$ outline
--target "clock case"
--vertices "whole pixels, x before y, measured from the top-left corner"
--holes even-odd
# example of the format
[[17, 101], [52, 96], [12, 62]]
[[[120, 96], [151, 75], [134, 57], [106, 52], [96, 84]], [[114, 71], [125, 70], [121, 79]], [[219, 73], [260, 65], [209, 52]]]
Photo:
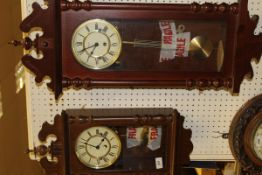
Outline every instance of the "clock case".
[[262, 171], [262, 161], [255, 154], [253, 150], [253, 145], [252, 140], [254, 132], [258, 125], [262, 123], [262, 95], [258, 95], [247, 102], [242, 106], [234, 117], [230, 127], [229, 136], [229, 143], [231, 151], [234, 157], [240, 164], [244, 173], [249, 173], [252, 175], [260, 175]]
[[[51, 142], [50, 146], [40, 145], [34, 149], [35, 154], [41, 156], [40, 163], [45, 170], [47, 175], [55, 174], [64, 175], [78, 174], [85, 175], [94, 174], [101, 175], [119, 175], [123, 174], [136, 175], [180, 175], [184, 166], [188, 165], [190, 160], [189, 156], [193, 149], [193, 145], [190, 139], [191, 137], [191, 130], [183, 128], [184, 117], [180, 116], [176, 110], [170, 109], [138, 109], [134, 108], [132, 109], [76, 109], [63, 111], [61, 115], [57, 115], [54, 120], [54, 125], [44, 123], [39, 133], [39, 139], [44, 143], [49, 136], [52, 135], [56, 137], [56, 140]], [[128, 167], [134, 167], [134, 164], [140, 164], [142, 169], [137, 170], [133, 169], [129, 170], [125, 169], [121, 169], [119, 165], [109, 167], [105, 169], [96, 170], [84, 166], [76, 157], [74, 150], [76, 136], [81, 132], [87, 128], [95, 126], [120, 127], [126, 127], [131, 126], [136, 127], [145, 126], [160, 126], [164, 128], [162, 132], [162, 142], [160, 150], [152, 152], [152, 157], [156, 156], [155, 153], [161, 152], [165, 155], [161, 155], [164, 163], [163, 169], [155, 169], [149, 170], [143, 162], [145, 160], [151, 155], [135, 148], [133, 149], [129, 149], [122, 146], [121, 156], [125, 158], [119, 161], [123, 163]], [[120, 132], [121, 141], [125, 135]], [[134, 157], [141, 159], [134, 162]], [[51, 155], [51, 161], [47, 157], [47, 155]]]
[[[195, 3], [189, 4], [152, 4], [102, 3], [86, 1], [82, 2], [76, 0], [72, 2], [61, 0], [46, 0], [47, 9], [42, 9], [38, 3], [33, 3], [33, 12], [22, 22], [20, 27], [23, 32], [28, 33], [36, 27], [44, 31], [42, 36], [37, 36], [35, 40], [31, 40], [28, 36], [23, 42], [14, 42], [15, 45], [23, 44], [26, 50], [32, 49], [36, 49], [37, 53], [43, 52], [43, 59], [36, 59], [29, 55], [23, 56], [22, 61], [24, 65], [36, 75], [35, 81], [38, 83], [42, 82], [45, 76], [51, 77], [51, 82], [47, 83], [48, 87], [54, 92], [57, 99], [64, 89], [72, 86], [77, 88], [108, 87], [170, 87], [192, 89], [196, 88], [201, 90], [213, 88], [214, 89], [225, 89], [229, 90], [233, 93], [238, 93], [243, 78], [247, 75], [254, 76], [250, 62], [253, 57], [260, 59], [262, 48], [262, 35], [255, 36], [253, 33], [258, 21], [258, 16], [250, 17], [247, 8], [248, 0], [240, 0], [239, 3], [229, 4], [224, 3], [220, 4], [213, 4], [209, 3], [199, 4]], [[71, 41], [70, 31], [72, 30], [72, 26], [77, 26], [89, 19], [115, 19], [123, 21], [130, 20], [164, 20], [204, 21], [202, 28], [205, 29], [205, 21], [222, 21], [226, 25], [224, 49], [225, 49], [223, 64], [220, 71], [206, 71], [200, 69], [196, 71], [201, 65], [193, 63], [186, 70], [176, 71], [168, 69], [154, 70], [127, 70], [123, 69], [119, 71], [112, 68], [108, 70], [98, 71], [89, 70], [78, 64], [68, 46]], [[149, 63], [150, 59], [146, 58], [141, 65], [145, 65]], [[131, 63], [130, 58], [127, 64]], [[218, 33], [213, 33], [214, 37]], [[135, 56], [134, 60], [139, 59]]]

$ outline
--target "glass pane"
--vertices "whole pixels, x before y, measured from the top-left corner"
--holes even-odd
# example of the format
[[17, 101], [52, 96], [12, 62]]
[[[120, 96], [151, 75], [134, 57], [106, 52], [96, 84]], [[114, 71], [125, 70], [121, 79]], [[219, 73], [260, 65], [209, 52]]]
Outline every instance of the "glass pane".
[[[136, 20], [106, 20], [115, 26], [121, 36], [122, 44], [122, 49], [120, 55], [113, 65], [98, 71], [107, 71], [111, 70], [128, 71], [182, 71], [211, 72], [219, 72], [223, 64], [226, 33], [226, 24], [224, 21], [206, 20], [150, 20], [152, 21]], [[100, 28], [104, 28], [106, 26], [99, 26]]]

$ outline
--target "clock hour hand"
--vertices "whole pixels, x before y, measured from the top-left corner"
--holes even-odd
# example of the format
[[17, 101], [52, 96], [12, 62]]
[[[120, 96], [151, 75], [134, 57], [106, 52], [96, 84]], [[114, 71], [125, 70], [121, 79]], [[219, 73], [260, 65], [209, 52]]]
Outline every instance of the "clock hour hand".
[[100, 143], [95, 147], [98, 149], [100, 149], [101, 144], [103, 143], [105, 139], [103, 138]]
[[[89, 59], [93, 54], [95, 50], [99, 45], [98, 43], [94, 43], [96, 44], [92, 45], [93, 49], [89, 55], [87, 59], [87, 63]], [[91, 47], [92, 46], [88, 47], [91, 48]]]

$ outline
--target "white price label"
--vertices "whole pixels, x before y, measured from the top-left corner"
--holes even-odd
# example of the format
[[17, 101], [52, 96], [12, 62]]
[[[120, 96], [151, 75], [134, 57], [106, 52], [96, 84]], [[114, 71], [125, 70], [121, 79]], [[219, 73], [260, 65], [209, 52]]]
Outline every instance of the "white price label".
[[156, 157], [155, 159], [155, 163], [156, 169], [163, 169], [163, 161], [162, 157]]

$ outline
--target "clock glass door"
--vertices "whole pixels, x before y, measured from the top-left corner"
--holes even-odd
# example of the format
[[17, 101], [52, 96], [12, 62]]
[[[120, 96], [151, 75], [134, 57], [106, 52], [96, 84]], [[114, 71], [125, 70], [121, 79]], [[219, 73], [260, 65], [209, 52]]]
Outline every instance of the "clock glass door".
[[[99, 71], [103, 72], [118, 71], [141, 71], [145, 72], [150, 71], [163, 72], [167, 71], [178, 72], [220, 72], [223, 67], [225, 55], [226, 31], [227, 28], [226, 21], [220, 20], [133, 20], [91, 19], [82, 22], [70, 28], [69, 33], [64, 34], [71, 37], [72, 42], [63, 48], [64, 55], [70, 55], [88, 71]], [[69, 71], [72, 72], [74, 68], [74, 63], [70, 66], [63, 66], [65, 72]], [[67, 54], [69, 52], [72, 54]]]
[[146, 171], [155, 172], [166, 172], [169, 165], [167, 153], [168, 146], [164, 143], [168, 143], [167, 126], [102, 126], [82, 127], [78, 128], [71, 127], [78, 132], [72, 132], [72, 138], [70, 156], [71, 161], [78, 166], [73, 168], [72, 169], [72, 173], [79, 171], [84, 173], [88, 170], [98, 172], [105, 172], [109, 170], [115, 171], [140, 172]]

